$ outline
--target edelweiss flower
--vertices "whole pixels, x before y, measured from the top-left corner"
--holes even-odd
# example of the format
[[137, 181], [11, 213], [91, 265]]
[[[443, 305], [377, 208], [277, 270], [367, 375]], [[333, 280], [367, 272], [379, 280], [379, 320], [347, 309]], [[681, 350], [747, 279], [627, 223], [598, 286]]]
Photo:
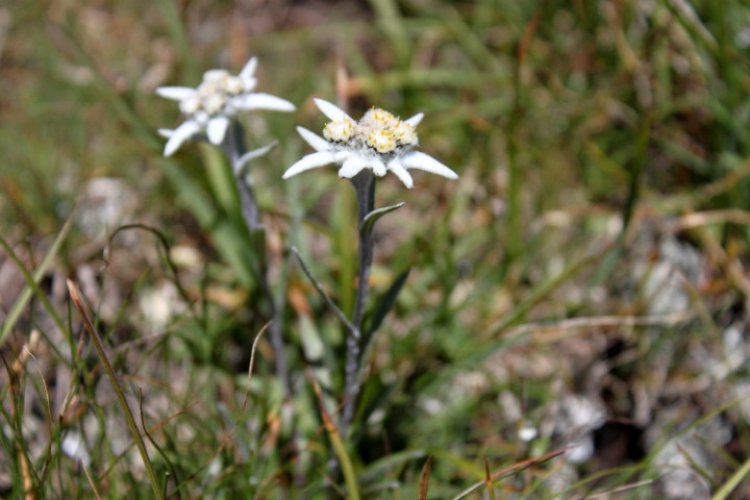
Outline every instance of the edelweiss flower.
[[407, 169], [420, 169], [452, 179], [459, 177], [454, 171], [427, 154], [413, 150], [418, 144], [418, 137], [415, 128], [422, 120], [424, 114], [420, 113], [406, 120], [402, 120], [387, 111], [377, 108], [372, 108], [357, 122], [336, 106], [321, 99], [313, 99], [321, 112], [331, 120], [324, 128], [322, 137], [302, 127], [296, 127], [302, 138], [317, 151], [305, 156], [287, 169], [282, 178], [287, 179], [304, 171], [333, 163], [341, 164], [338, 175], [345, 178], [352, 178], [365, 168], [371, 169], [376, 176], [382, 177], [389, 171], [393, 172], [407, 188], [413, 188], [413, 180]]
[[217, 145], [222, 143], [231, 122], [239, 112], [260, 109], [264, 109], [288, 112], [295, 110], [293, 103], [269, 94], [252, 92], [257, 83], [254, 73], [257, 65], [257, 60], [254, 56], [247, 63], [240, 73], [235, 77], [225, 70], [213, 69], [205, 72], [201, 83], [197, 88], [183, 87], [161, 87], [156, 90], [157, 94], [168, 99], [179, 101], [179, 106], [186, 119], [181, 125], [174, 130], [161, 129], [159, 133], [168, 138], [164, 152], [164, 156], [170, 156], [187, 140], [204, 132], [212, 144]]

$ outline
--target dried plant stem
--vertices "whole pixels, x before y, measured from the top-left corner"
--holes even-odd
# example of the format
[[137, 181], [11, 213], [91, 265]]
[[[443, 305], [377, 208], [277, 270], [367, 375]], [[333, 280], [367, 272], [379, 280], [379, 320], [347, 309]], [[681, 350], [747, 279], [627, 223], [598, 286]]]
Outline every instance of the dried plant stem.
[[[242, 126], [235, 122], [231, 126], [223, 146], [232, 166], [233, 174], [239, 191], [243, 216], [247, 227], [251, 234], [264, 230], [260, 217], [260, 214], [251, 185], [246, 181], [245, 164], [252, 152], [248, 153], [244, 140], [244, 130]], [[290, 398], [292, 394], [292, 384], [286, 360], [282, 330], [283, 306], [276, 301], [268, 281], [267, 263], [264, 252], [261, 257], [261, 265], [258, 273], [260, 281], [261, 290], [268, 303], [271, 322], [269, 326], [269, 335], [274, 351], [274, 358], [276, 375], [282, 382], [286, 396]]]
[[361, 332], [364, 309], [367, 300], [369, 288], [369, 279], [373, 257], [374, 243], [372, 231], [362, 226], [365, 218], [374, 208], [375, 178], [370, 170], [365, 170], [352, 179], [357, 196], [358, 208], [359, 245], [358, 254], [359, 265], [358, 270], [358, 286], [354, 310], [347, 337], [346, 346], [345, 382], [344, 406], [341, 417], [340, 427], [341, 435], [346, 436], [350, 424], [353, 418], [361, 383], [360, 382], [362, 338]]
[[486, 486], [488, 480], [492, 481], [501, 479], [529, 468], [543, 463], [563, 454], [568, 450], [566, 449], [559, 449], [544, 454], [540, 456], [524, 460], [505, 467], [488, 475], [489, 477], [476, 483], [470, 487], [463, 491], [453, 498], [453, 500], [460, 500], [466, 497], [475, 491], [479, 490], [482, 486]]

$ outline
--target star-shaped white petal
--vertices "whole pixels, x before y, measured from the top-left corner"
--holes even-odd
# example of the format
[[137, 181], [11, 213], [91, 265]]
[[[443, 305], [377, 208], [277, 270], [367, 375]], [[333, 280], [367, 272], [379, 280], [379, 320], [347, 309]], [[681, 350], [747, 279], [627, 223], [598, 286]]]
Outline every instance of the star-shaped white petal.
[[192, 88], [187, 87], [173, 86], [168, 86], [164, 87], [160, 87], [156, 89], [156, 94], [167, 99], [179, 101], [192, 97], [196, 94], [196, 90]]
[[321, 151], [326, 150], [331, 148], [331, 144], [323, 138], [314, 133], [309, 130], [299, 126], [297, 128], [298, 132], [307, 143], [317, 151]]
[[287, 179], [293, 176], [310, 169], [319, 167], [335, 162], [336, 156], [333, 152], [325, 151], [320, 151], [305, 156], [290, 167], [287, 170], [282, 177], [283, 179]]
[[416, 127], [422, 120], [424, 116], [424, 113], [419, 113], [403, 121], [406, 123], [414, 127]]
[[215, 145], [219, 145], [223, 142], [230, 124], [231, 120], [225, 116], [220, 115], [210, 119], [207, 125], [207, 135], [210, 142]]
[[448, 167], [432, 157], [424, 153], [417, 151], [412, 151], [403, 156], [401, 160], [403, 164], [406, 168], [417, 169], [423, 170], [432, 173], [451, 179], [457, 179], [458, 175]]
[[314, 102], [323, 114], [331, 120], [334, 121], [346, 120], [347, 119], [351, 120], [348, 114], [341, 109], [337, 106], [329, 102], [322, 99], [314, 98]]
[[383, 161], [379, 157], [374, 157], [370, 162], [373, 172], [376, 176], [381, 177], [387, 173], [387, 169]]
[[362, 170], [368, 166], [368, 159], [361, 156], [351, 156], [345, 160], [342, 165], [338, 172], [339, 177], [346, 178], [352, 178], [358, 174]]
[[256, 57], [251, 57], [245, 65], [239, 74], [239, 77], [244, 80], [248, 80], [254, 77], [255, 70], [257, 66], [258, 61]]
[[237, 105], [240, 108], [246, 110], [251, 110], [260, 109], [290, 112], [296, 109], [294, 105], [290, 102], [281, 98], [265, 93], [252, 93], [238, 98]]
[[195, 135], [201, 132], [201, 128], [196, 122], [189, 120], [183, 123], [176, 129], [172, 133], [165, 146], [164, 152], [164, 156], [168, 157], [175, 153], [183, 143]]
[[387, 166], [389, 170], [395, 174], [408, 189], [411, 189], [413, 186], [413, 179], [407, 170], [403, 165], [400, 159], [394, 158], [389, 162]]

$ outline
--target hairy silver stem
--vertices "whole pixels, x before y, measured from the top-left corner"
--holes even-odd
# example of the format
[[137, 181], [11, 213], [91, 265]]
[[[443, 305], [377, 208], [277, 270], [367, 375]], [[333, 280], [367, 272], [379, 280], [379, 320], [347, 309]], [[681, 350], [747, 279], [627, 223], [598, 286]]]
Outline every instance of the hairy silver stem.
[[363, 230], [363, 220], [374, 209], [375, 179], [370, 169], [365, 169], [352, 179], [358, 202], [358, 222], [359, 238], [358, 259], [359, 263], [358, 274], [358, 285], [354, 310], [346, 341], [345, 387], [344, 404], [340, 422], [340, 431], [342, 436], [346, 436], [353, 418], [361, 385], [360, 374], [361, 370], [362, 328], [362, 321], [369, 290], [369, 282], [374, 250], [374, 242], [372, 231]]

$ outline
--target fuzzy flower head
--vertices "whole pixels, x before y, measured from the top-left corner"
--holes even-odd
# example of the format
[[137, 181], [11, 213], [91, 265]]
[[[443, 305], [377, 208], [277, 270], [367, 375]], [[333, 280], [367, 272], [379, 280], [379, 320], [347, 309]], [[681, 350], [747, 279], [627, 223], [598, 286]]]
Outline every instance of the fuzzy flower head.
[[335, 105], [320, 99], [314, 99], [316, 104], [322, 113], [332, 120], [324, 126], [322, 137], [302, 127], [296, 128], [303, 138], [316, 152], [305, 156], [287, 169], [282, 178], [287, 179], [304, 171], [333, 163], [341, 164], [338, 175], [344, 178], [352, 178], [364, 169], [371, 169], [376, 176], [382, 177], [389, 171], [395, 174], [407, 188], [413, 188], [413, 179], [408, 169], [420, 169], [452, 179], [459, 177], [455, 172], [432, 157], [414, 149], [419, 143], [416, 128], [424, 115], [420, 113], [406, 120], [402, 120], [389, 112], [379, 108], [372, 108], [357, 122]]
[[180, 110], [185, 117], [185, 121], [174, 130], [160, 130], [161, 134], [168, 138], [164, 152], [164, 156], [170, 156], [186, 141], [200, 134], [205, 134], [213, 145], [219, 145], [223, 142], [229, 125], [239, 112], [260, 109], [290, 112], [296, 108], [293, 104], [283, 99], [269, 94], [252, 92], [258, 83], [254, 75], [258, 60], [252, 57], [238, 75], [231, 75], [227, 70], [213, 69], [205, 72], [198, 88], [182, 87], [161, 87], [157, 89], [157, 94], [168, 99], [178, 101]]

